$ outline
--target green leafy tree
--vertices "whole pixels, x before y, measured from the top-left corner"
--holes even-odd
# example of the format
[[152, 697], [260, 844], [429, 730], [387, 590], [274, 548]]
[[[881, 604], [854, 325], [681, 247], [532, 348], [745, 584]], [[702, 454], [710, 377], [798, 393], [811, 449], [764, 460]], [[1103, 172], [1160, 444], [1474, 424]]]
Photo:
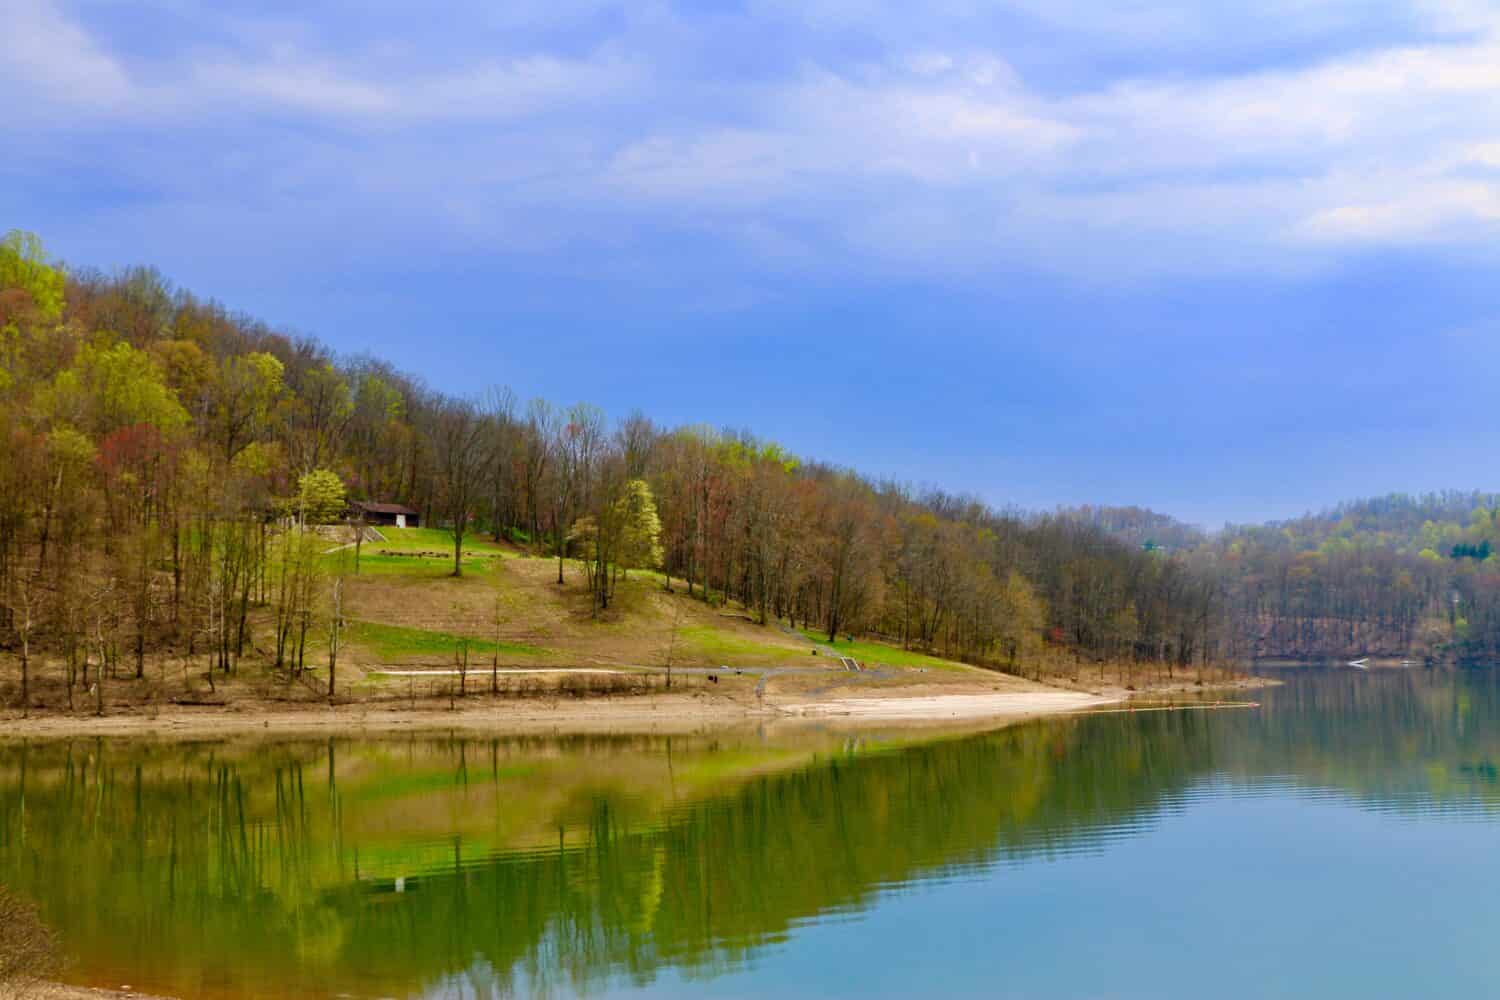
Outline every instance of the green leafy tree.
[[1000, 597], [1002, 617], [1000, 640], [1007, 659], [1007, 668], [1014, 670], [1024, 659], [1039, 654], [1042, 644], [1042, 635], [1046, 622], [1046, 612], [1044, 604], [1024, 577], [1016, 571], [1011, 571], [1007, 575]]
[[219, 381], [216, 417], [226, 459], [232, 459], [263, 431], [284, 388], [284, 364], [272, 355], [260, 351], [229, 358], [223, 363]]
[[148, 424], [168, 433], [184, 429], [189, 421], [188, 415], [167, 383], [154, 358], [124, 342], [103, 345], [83, 344], [72, 366], [58, 375], [43, 398], [42, 407], [57, 422], [84, 428], [101, 437], [121, 428], [142, 424]]
[[292, 428], [289, 437], [293, 459], [298, 469], [313, 469], [319, 467], [336, 453], [348, 428], [354, 409], [348, 382], [329, 364], [325, 363], [303, 373], [291, 406]]
[[654, 497], [648, 483], [643, 479], [632, 479], [626, 484], [623, 494], [615, 503], [619, 509], [620, 537], [617, 552], [617, 563], [622, 569], [641, 568], [655, 568], [662, 563], [663, 551], [660, 541], [661, 524]]
[[51, 321], [60, 317], [64, 303], [65, 278], [62, 272], [48, 264], [45, 250], [39, 238], [32, 233], [11, 229], [0, 242], [0, 289], [19, 289], [28, 293], [40, 318]]
[[299, 477], [297, 505], [301, 517], [305, 523], [329, 523], [342, 518], [346, 505], [346, 491], [343, 482], [335, 472], [325, 469], [318, 469]]

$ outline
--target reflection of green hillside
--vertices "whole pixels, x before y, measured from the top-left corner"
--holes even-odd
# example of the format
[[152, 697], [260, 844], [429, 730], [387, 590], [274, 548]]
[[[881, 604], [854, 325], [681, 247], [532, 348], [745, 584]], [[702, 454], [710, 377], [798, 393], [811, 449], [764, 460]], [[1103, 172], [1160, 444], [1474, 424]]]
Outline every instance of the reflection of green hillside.
[[1268, 693], [1261, 712], [1157, 712], [1056, 721], [911, 745], [859, 743], [828, 735], [768, 743], [758, 737], [423, 739], [393, 741], [179, 746], [81, 741], [0, 749], [0, 880], [38, 899], [69, 945], [89, 958], [83, 972], [183, 995], [411, 994], [457, 977], [491, 986], [585, 988], [613, 975], [646, 982], [668, 965], [705, 975], [735, 964], [822, 913], [865, 908], [885, 887], [989, 864], [1002, 857], [1092, 850], [1151, 823], [1161, 810], [1215, 775], [1333, 789], [1376, 807], [1494, 806], [1500, 689], [1489, 674], [1403, 672], [1372, 676], [1321, 673]]
[[[665, 963], [711, 970], [787, 933], [795, 922], [835, 907], [859, 907], [882, 886], [992, 858], [997, 845], [1028, 851], [1061, 848], [1089, 829], [1134, 816], [1189, 770], [1171, 748], [1202, 744], [1196, 735], [1167, 739], [1167, 752], [1144, 753], [1142, 730], [1115, 726], [1085, 748], [1076, 721], [866, 754], [825, 736], [821, 745], [763, 747], [749, 736], [730, 743], [661, 739], [463, 740], [190, 748], [80, 742], [7, 749], [0, 805], [0, 879], [41, 900], [48, 917], [97, 970], [166, 991], [243, 993], [413, 990], [476, 966], [579, 986], [611, 973], [647, 978]], [[1150, 728], [1198, 730], [1201, 719], [1162, 715]]]
[[1216, 760], [1227, 771], [1242, 778], [1287, 777], [1304, 787], [1338, 790], [1382, 808], [1439, 808], [1447, 806], [1490, 809], [1500, 806], [1500, 791], [1494, 778], [1500, 752], [1500, 675], [1491, 669], [1458, 670], [1411, 669], [1360, 673], [1348, 670], [1318, 671], [1266, 692], [1262, 711], [1223, 718], [1215, 729]]

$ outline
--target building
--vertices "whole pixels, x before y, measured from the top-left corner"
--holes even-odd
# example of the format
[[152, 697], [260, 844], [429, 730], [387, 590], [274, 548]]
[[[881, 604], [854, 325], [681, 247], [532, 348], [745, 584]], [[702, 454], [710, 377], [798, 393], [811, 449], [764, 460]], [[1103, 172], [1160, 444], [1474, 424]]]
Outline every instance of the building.
[[399, 528], [420, 527], [420, 513], [414, 509], [398, 504], [361, 501], [355, 501], [350, 504], [352, 518], [362, 518], [367, 525], [392, 526]]

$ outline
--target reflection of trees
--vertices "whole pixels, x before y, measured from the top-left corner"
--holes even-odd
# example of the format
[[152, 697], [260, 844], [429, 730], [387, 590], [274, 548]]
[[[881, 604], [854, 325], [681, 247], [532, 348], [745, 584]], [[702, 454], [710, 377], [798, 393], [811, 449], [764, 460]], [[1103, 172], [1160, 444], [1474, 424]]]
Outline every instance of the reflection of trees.
[[[1063, 851], [1087, 845], [1091, 831], [1132, 821], [1192, 771], [1181, 749], [1202, 744], [1202, 719], [1162, 714], [1144, 728], [1113, 725], [1085, 743], [1080, 723], [1024, 727], [978, 737], [871, 754], [827, 753], [794, 770], [745, 781], [735, 790], [672, 809], [661, 801], [652, 809], [607, 787], [556, 795], [546, 771], [531, 777], [528, 763], [570, 750], [534, 742], [495, 742], [436, 741], [405, 747], [299, 743], [242, 750], [80, 742], [13, 748], [0, 757], [8, 777], [0, 797], [0, 878], [42, 901], [48, 917], [95, 968], [115, 970], [164, 990], [269, 992], [293, 982], [313, 991], [430, 984], [452, 975], [490, 975], [496, 987], [521, 974], [529, 987], [581, 986], [613, 973], [646, 980], [666, 963], [710, 973], [787, 934], [796, 922], [833, 908], [860, 908], [885, 885], [989, 862], [998, 852]], [[493, 813], [553, 795], [563, 847], [516, 850], [485, 837]], [[411, 807], [445, 807], [477, 802], [476, 820], [441, 841], [381, 843], [381, 816], [400, 826]], [[660, 742], [602, 749], [661, 759]], [[693, 753], [678, 746], [678, 768], [691, 772]]]
[[[1282, 776], [1379, 805], [1494, 801], [1497, 686], [1489, 674], [1323, 675], [1268, 693], [1262, 712], [1121, 714], [1028, 726], [880, 752], [823, 751], [786, 769], [755, 778], [756, 745], [676, 740], [669, 769], [664, 740], [464, 740], [168, 747], [81, 741], [0, 750], [0, 880], [37, 899], [70, 948], [89, 955], [90, 968], [177, 993], [414, 992], [457, 978], [484, 988], [582, 988], [614, 974], [645, 982], [667, 965], [706, 975], [743, 961], [819, 913], [863, 908], [884, 888], [917, 878], [960, 874], [1000, 859], [1091, 850], [1137, 829], [1213, 773], [1251, 780]], [[728, 758], [743, 768], [738, 779], [673, 803], [684, 786], [717, 773]], [[762, 747], [759, 759], [785, 762], [787, 747]]]
[[1294, 683], [1265, 692], [1263, 710], [1223, 718], [1215, 730], [1216, 758], [1228, 772], [1239, 778], [1286, 777], [1305, 787], [1336, 790], [1381, 809], [1493, 808], [1500, 800], [1494, 777], [1500, 749], [1500, 676], [1493, 670], [1322, 671], [1293, 679]]

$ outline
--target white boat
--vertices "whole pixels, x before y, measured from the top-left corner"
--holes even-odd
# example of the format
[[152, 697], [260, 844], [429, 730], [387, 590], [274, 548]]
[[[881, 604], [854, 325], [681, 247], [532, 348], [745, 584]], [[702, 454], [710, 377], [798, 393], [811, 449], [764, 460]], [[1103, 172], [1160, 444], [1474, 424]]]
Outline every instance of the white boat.
[[1368, 664], [1368, 657], [1351, 661], [1346, 665], [1356, 668], [1365, 670], [1369, 669]]

